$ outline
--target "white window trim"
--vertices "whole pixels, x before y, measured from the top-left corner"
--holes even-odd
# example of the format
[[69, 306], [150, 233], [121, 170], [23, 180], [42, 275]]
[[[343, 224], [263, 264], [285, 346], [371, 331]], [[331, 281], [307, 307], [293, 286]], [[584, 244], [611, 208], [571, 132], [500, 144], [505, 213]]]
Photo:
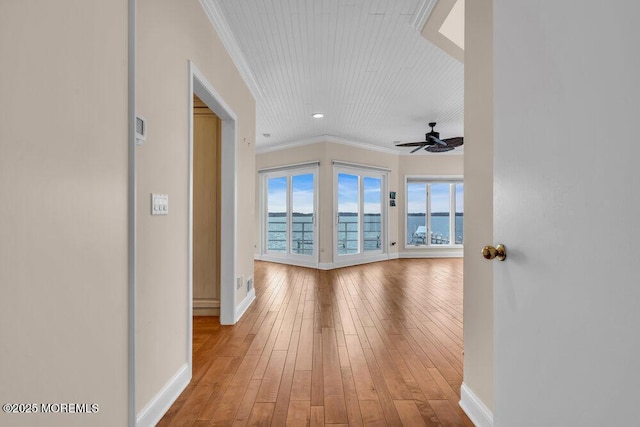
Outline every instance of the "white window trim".
[[[388, 194], [389, 176], [390, 170], [382, 167], [365, 165], [333, 160], [333, 199], [334, 204], [333, 215], [333, 225], [332, 229], [333, 239], [333, 267], [339, 267], [348, 266], [366, 262], [376, 261], [389, 259], [388, 243], [389, 241], [389, 218], [387, 197], [384, 197]], [[379, 251], [366, 251], [362, 250], [356, 254], [338, 254], [338, 239], [337, 235], [338, 221], [338, 173], [349, 173], [358, 175], [359, 179], [359, 185], [362, 185], [363, 177], [378, 177], [382, 180], [381, 191], [381, 222], [383, 229], [381, 247]], [[363, 191], [359, 191], [359, 217], [365, 213], [361, 211], [363, 205]], [[363, 233], [360, 233], [359, 238], [362, 244]]]
[[[317, 268], [319, 264], [319, 240], [320, 236], [319, 207], [319, 161], [301, 163], [261, 169], [258, 171], [259, 175], [260, 194], [259, 237], [259, 259], [267, 261], [276, 262], [308, 267]], [[267, 229], [266, 225], [268, 216], [268, 206], [267, 202], [268, 198], [268, 179], [278, 177], [286, 177], [287, 181], [287, 211], [288, 223], [290, 224], [292, 198], [290, 197], [289, 190], [291, 185], [292, 177], [301, 174], [314, 174], [314, 214], [313, 223], [315, 224], [314, 231], [313, 256], [292, 254], [289, 247], [291, 231], [291, 227], [287, 227], [287, 251], [283, 253], [269, 252], [267, 249]]]

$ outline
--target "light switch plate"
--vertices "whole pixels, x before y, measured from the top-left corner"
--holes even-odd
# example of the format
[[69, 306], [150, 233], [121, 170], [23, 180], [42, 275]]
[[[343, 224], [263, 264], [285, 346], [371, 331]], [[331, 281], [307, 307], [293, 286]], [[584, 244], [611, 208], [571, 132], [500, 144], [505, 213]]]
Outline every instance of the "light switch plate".
[[151, 215], [168, 215], [168, 195], [164, 194], [157, 194], [151, 193]]

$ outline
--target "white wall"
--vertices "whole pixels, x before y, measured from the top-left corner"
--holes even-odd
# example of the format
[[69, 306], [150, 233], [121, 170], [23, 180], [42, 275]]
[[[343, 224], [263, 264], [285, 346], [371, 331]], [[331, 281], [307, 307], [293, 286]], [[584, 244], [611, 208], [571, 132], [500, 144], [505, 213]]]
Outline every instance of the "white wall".
[[98, 403], [98, 414], [0, 414], [0, 426], [123, 426], [127, 424], [127, 184], [128, 180], [127, 105], [127, 0], [86, 0], [34, 1], [7, 0], [0, 2], [0, 191], [1, 202], [0, 217], [0, 403]]
[[[308, 161], [320, 160], [319, 196], [320, 252], [320, 264], [329, 264], [333, 262], [333, 168], [332, 161], [336, 160], [386, 168], [390, 169], [388, 190], [397, 192], [397, 208], [389, 207], [389, 242], [398, 242], [395, 246], [389, 246], [389, 253], [393, 258], [404, 251], [404, 179], [405, 175], [450, 175], [463, 176], [463, 155], [402, 155], [333, 142], [320, 142], [313, 144], [260, 153], [256, 157], [256, 169], [295, 164]], [[259, 252], [258, 243], [260, 239], [259, 230], [256, 230], [255, 241], [255, 253]], [[428, 249], [416, 249], [412, 254], [429, 254]], [[256, 193], [255, 206], [259, 206], [260, 195]], [[259, 223], [259, 214], [256, 210], [255, 222]]]
[[[192, 61], [237, 116], [237, 214], [236, 273], [245, 277], [253, 274], [254, 198], [254, 176], [255, 102], [197, 0], [174, 1], [170, 0], [139, 0], [137, 22], [137, 111], [147, 118], [148, 131], [147, 142], [137, 150], [138, 192], [138, 254], [137, 357], [137, 412], [141, 411], [188, 360], [187, 344], [188, 298], [188, 162], [189, 77], [188, 60]], [[153, 192], [169, 194], [169, 216], [152, 216], [149, 212], [149, 195]], [[247, 292], [243, 287], [235, 297], [241, 302]]]

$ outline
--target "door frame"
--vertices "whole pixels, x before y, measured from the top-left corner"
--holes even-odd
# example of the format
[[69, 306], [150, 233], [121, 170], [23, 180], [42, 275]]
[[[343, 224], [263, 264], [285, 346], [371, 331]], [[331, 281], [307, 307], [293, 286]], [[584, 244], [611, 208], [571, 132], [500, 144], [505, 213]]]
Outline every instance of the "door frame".
[[[332, 234], [333, 250], [332, 254], [334, 267], [342, 267], [385, 260], [389, 259], [389, 252], [388, 248], [389, 236], [389, 221], [387, 197], [389, 185], [389, 181], [390, 169], [376, 166], [372, 166], [334, 160], [332, 173], [333, 179], [333, 221]], [[372, 174], [372, 177], [381, 177], [381, 222], [383, 229], [381, 236], [381, 246], [380, 251], [370, 251], [367, 253], [361, 248], [360, 252], [356, 254], [338, 255], [338, 240], [337, 236], [338, 222], [338, 175], [341, 173], [348, 173], [350, 172], [358, 176], [359, 190], [358, 198], [359, 208], [358, 217], [360, 222], [361, 218], [365, 213], [361, 211], [364, 205], [364, 190], [360, 187], [366, 174]], [[362, 244], [364, 230], [360, 230], [358, 238]]]
[[[259, 255], [255, 258], [261, 260], [313, 268], [318, 268], [319, 264], [319, 246], [320, 232], [319, 209], [319, 182], [320, 176], [319, 161], [313, 161], [302, 163], [261, 169], [258, 171], [260, 196], [259, 207]], [[292, 179], [297, 173], [302, 174], [314, 174], [314, 241], [313, 248], [314, 252], [313, 256], [308, 256], [292, 254], [288, 252], [282, 255], [267, 252], [267, 233], [266, 222], [268, 215], [267, 211], [268, 207], [267, 203], [268, 191], [267, 181], [270, 177], [281, 176], [287, 178], [287, 197], [288, 215], [290, 210], [292, 200], [289, 198], [289, 191]], [[290, 240], [290, 229], [288, 233], [288, 240]]]
[[237, 210], [236, 157], [237, 116], [190, 59], [189, 61], [188, 140], [188, 258], [188, 278], [187, 343], [189, 368], [192, 369], [192, 351], [193, 281], [193, 94], [197, 95], [221, 120], [221, 201], [220, 218], [221, 228], [220, 239], [221, 247], [225, 248], [220, 254], [220, 323], [224, 325], [233, 325], [237, 320], [235, 315], [236, 299], [235, 289], [236, 265], [236, 248], [237, 226], [235, 219]]

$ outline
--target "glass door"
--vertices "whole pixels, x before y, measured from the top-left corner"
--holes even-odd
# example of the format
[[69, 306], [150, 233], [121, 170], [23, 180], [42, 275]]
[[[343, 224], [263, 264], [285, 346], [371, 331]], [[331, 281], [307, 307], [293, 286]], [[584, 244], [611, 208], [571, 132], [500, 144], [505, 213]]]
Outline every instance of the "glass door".
[[375, 171], [336, 168], [335, 178], [336, 186], [335, 198], [336, 202], [335, 222], [336, 226], [335, 235], [335, 254], [337, 258], [348, 259], [366, 258], [386, 252], [384, 248], [386, 221], [384, 213], [385, 174]]
[[284, 170], [271, 173], [264, 173], [262, 178], [265, 212], [263, 223], [263, 258], [267, 260], [288, 262], [310, 266], [316, 266], [317, 262], [316, 200], [317, 186], [316, 169], [306, 170], [295, 169], [290, 171]]
[[275, 177], [271, 178], [267, 177], [267, 219], [266, 228], [267, 232], [266, 245], [266, 249], [267, 253], [285, 254], [288, 250], [288, 208], [287, 192], [288, 180], [286, 176], [284, 177]]

